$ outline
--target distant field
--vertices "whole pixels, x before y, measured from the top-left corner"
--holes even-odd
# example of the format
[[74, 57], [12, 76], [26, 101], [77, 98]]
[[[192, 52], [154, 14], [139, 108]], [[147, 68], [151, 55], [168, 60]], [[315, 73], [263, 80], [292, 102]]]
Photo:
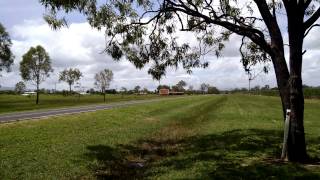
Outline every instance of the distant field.
[[[3, 113], [19, 111], [34, 110], [41, 109], [56, 108], [72, 106], [77, 106], [93, 104], [103, 103], [103, 95], [81, 95], [80, 98], [76, 95], [69, 96], [57, 95], [40, 94], [40, 98], [39, 105], [35, 105], [35, 101], [36, 95], [33, 96], [11, 95], [0, 94], [0, 113]], [[161, 97], [158, 95], [129, 95], [111, 94], [113, 95], [108, 94], [106, 97], [106, 103], [133, 100], [139, 100], [155, 98]]]
[[[82, 114], [61, 116], [42, 120], [27, 121], [8, 124], [0, 124], [0, 179], [164, 179], [306, 179], [320, 179], [320, 165], [303, 165], [291, 163], [282, 163], [274, 160], [281, 154], [282, 130], [282, 118], [279, 98], [273, 97], [237, 95], [217, 95], [215, 96], [187, 96], [186, 98], [172, 99], [159, 102]], [[305, 124], [308, 152], [312, 157], [319, 157], [320, 151], [320, 110], [320, 100], [306, 100]]]
[[[305, 98], [312, 99], [320, 99], [320, 88], [313, 88], [309, 87], [307, 88], [303, 88], [303, 93]], [[278, 97], [279, 95], [279, 94], [278, 90], [273, 90], [269, 89], [271, 90], [254, 90], [250, 91], [251, 94], [258, 95], [270, 96], [274, 96]], [[249, 93], [246, 89], [246, 91], [236, 92], [232, 92], [235, 93], [249, 94]]]

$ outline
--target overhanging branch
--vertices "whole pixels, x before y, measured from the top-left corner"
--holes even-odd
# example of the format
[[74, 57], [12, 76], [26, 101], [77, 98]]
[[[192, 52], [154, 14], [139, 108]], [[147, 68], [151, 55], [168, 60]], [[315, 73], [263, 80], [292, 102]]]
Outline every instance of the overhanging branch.
[[207, 16], [195, 10], [190, 8], [181, 1], [179, 0], [180, 4], [178, 4], [169, 0], [166, 1], [172, 6], [166, 8], [166, 10], [173, 11], [178, 11], [194, 17], [197, 17], [202, 19], [208, 24], [213, 24], [218, 25], [227, 29], [237, 34], [248, 37], [249, 38], [255, 43], [265, 50], [268, 54], [272, 53], [270, 45], [266, 42], [263, 32], [257, 29], [247, 26], [242, 26], [223, 20], [215, 18], [214, 19]]
[[309, 19], [304, 22], [304, 30], [306, 31], [319, 19], [320, 15], [320, 6], [313, 14]]
[[314, 24], [308, 29], [307, 29], [304, 35], [305, 38], [314, 27], [319, 27], [320, 25], [320, 24]]

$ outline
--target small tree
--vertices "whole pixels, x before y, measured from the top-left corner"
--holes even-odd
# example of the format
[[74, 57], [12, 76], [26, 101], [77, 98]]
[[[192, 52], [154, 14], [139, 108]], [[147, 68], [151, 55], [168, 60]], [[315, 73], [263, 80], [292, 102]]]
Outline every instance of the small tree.
[[134, 91], [135, 93], [139, 93], [141, 88], [138, 84], [137, 86], [134, 87]]
[[121, 90], [121, 98], [123, 98], [123, 95], [126, 94], [127, 94], [127, 88], [125, 87], [121, 87], [120, 92]]
[[22, 79], [28, 81], [32, 81], [35, 83], [37, 92], [36, 104], [40, 103], [39, 102], [39, 87], [40, 83], [44, 81], [46, 77], [49, 77], [49, 73], [54, 71], [53, 70], [51, 66], [51, 61], [49, 56], [45, 49], [39, 45], [35, 47], [31, 47], [27, 53], [23, 55], [23, 59], [20, 63], [20, 71]]
[[185, 91], [184, 87], [188, 84], [184, 81], [182, 80], [178, 82], [176, 86], [178, 87], [178, 91]]
[[127, 88], [125, 87], [121, 87], [121, 92], [126, 93], [127, 92]]
[[207, 92], [210, 85], [205, 83], [202, 83], [200, 86], [200, 91], [204, 94]]
[[186, 88], [186, 93], [190, 95], [190, 94], [194, 94], [194, 86], [193, 85], [189, 85], [188, 88], [187, 90]]
[[15, 86], [15, 92], [20, 94], [24, 92], [26, 90], [26, 86], [24, 82], [22, 81], [18, 82]]
[[150, 91], [146, 88], [143, 88], [142, 92], [144, 93], [148, 93]]
[[208, 94], [219, 94], [220, 93], [218, 89], [217, 88], [213, 86], [209, 86], [208, 89]]
[[106, 89], [108, 89], [110, 85], [110, 83], [113, 79], [113, 73], [112, 71], [108, 69], [105, 69], [99, 72], [100, 73], [95, 74], [95, 83], [94, 83], [97, 87], [97, 88], [101, 89], [102, 94], [103, 92], [104, 98], [104, 102], [106, 101], [105, 97], [106, 91]]
[[80, 78], [82, 75], [82, 74], [79, 69], [75, 68], [74, 69], [70, 68], [71, 69], [66, 69], [61, 72], [60, 73], [59, 77], [59, 81], [63, 81], [68, 83], [69, 87], [69, 92], [71, 95], [72, 88], [71, 88], [74, 83], [80, 80]]

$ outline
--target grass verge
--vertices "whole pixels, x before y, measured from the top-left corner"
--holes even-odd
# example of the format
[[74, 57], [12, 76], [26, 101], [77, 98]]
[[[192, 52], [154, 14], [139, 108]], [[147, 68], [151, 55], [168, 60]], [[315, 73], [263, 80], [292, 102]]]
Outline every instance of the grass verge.
[[[74, 106], [80, 106], [94, 104], [104, 104], [103, 100], [103, 96], [99, 95], [81, 95], [80, 99], [77, 95], [64, 96], [60, 95], [46, 94], [41, 94], [40, 97], [39, 103], [37, 106], [35, 103], [35, 96], [31, 96], [13, 95], [0, 94], [0, 113], [6, 113], [22, 111], [26, 111], [43, 109], [58, 108]], [[157, 95], [131, 95], [111, 94], [107, 94], [106, 97], [106, 103], [119, 102], [124, 101], [137, 100], [141, 100], [157, 98], [162, 98]]]
[[[320, 179], [320, 170], [319, 165], [305, 165], [290, 163], [281, 163], [275, 160], [279, 157], [282, 138], [282, 125], [280, 103], [279, 99], [273, 97], [232, 95], [230, 96], [197, 96], [129, 107], [69, 116], [57, 117], [53, 119], [0, 125], [0, 179], [105, 179], [210, 179], [292, 179], [296, 178], [311, 179]], [[320, 102], [315, 100], [307, 100], [305, 122], [308, 153], [315, 158], [320, 152], [319, 113]]]

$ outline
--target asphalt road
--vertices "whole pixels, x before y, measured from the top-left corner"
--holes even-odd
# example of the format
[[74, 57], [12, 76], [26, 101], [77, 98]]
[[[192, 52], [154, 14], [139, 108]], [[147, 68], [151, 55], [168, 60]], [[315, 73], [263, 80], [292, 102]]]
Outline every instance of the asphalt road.
[[12, 113], [0, 114], [0, 123], [5, 123], [24, 120], [37, 119], [46, 118], [46, 117], [62, 115], [70, 114], [74, 114], [86, 112], [90, 112], [100, 110], [112, 109], [113, 108], [122, 107], [146, 103], [156, 102], [158, 101], [171, 99], [173, 98], [159, 98], [161, 99], [141, 100], [129, 101], [116, 103], [99, 105], [95, 105], [76, 107], [64, 108], [56, 109], [44, 110], [34, 111], [20, 112]]

